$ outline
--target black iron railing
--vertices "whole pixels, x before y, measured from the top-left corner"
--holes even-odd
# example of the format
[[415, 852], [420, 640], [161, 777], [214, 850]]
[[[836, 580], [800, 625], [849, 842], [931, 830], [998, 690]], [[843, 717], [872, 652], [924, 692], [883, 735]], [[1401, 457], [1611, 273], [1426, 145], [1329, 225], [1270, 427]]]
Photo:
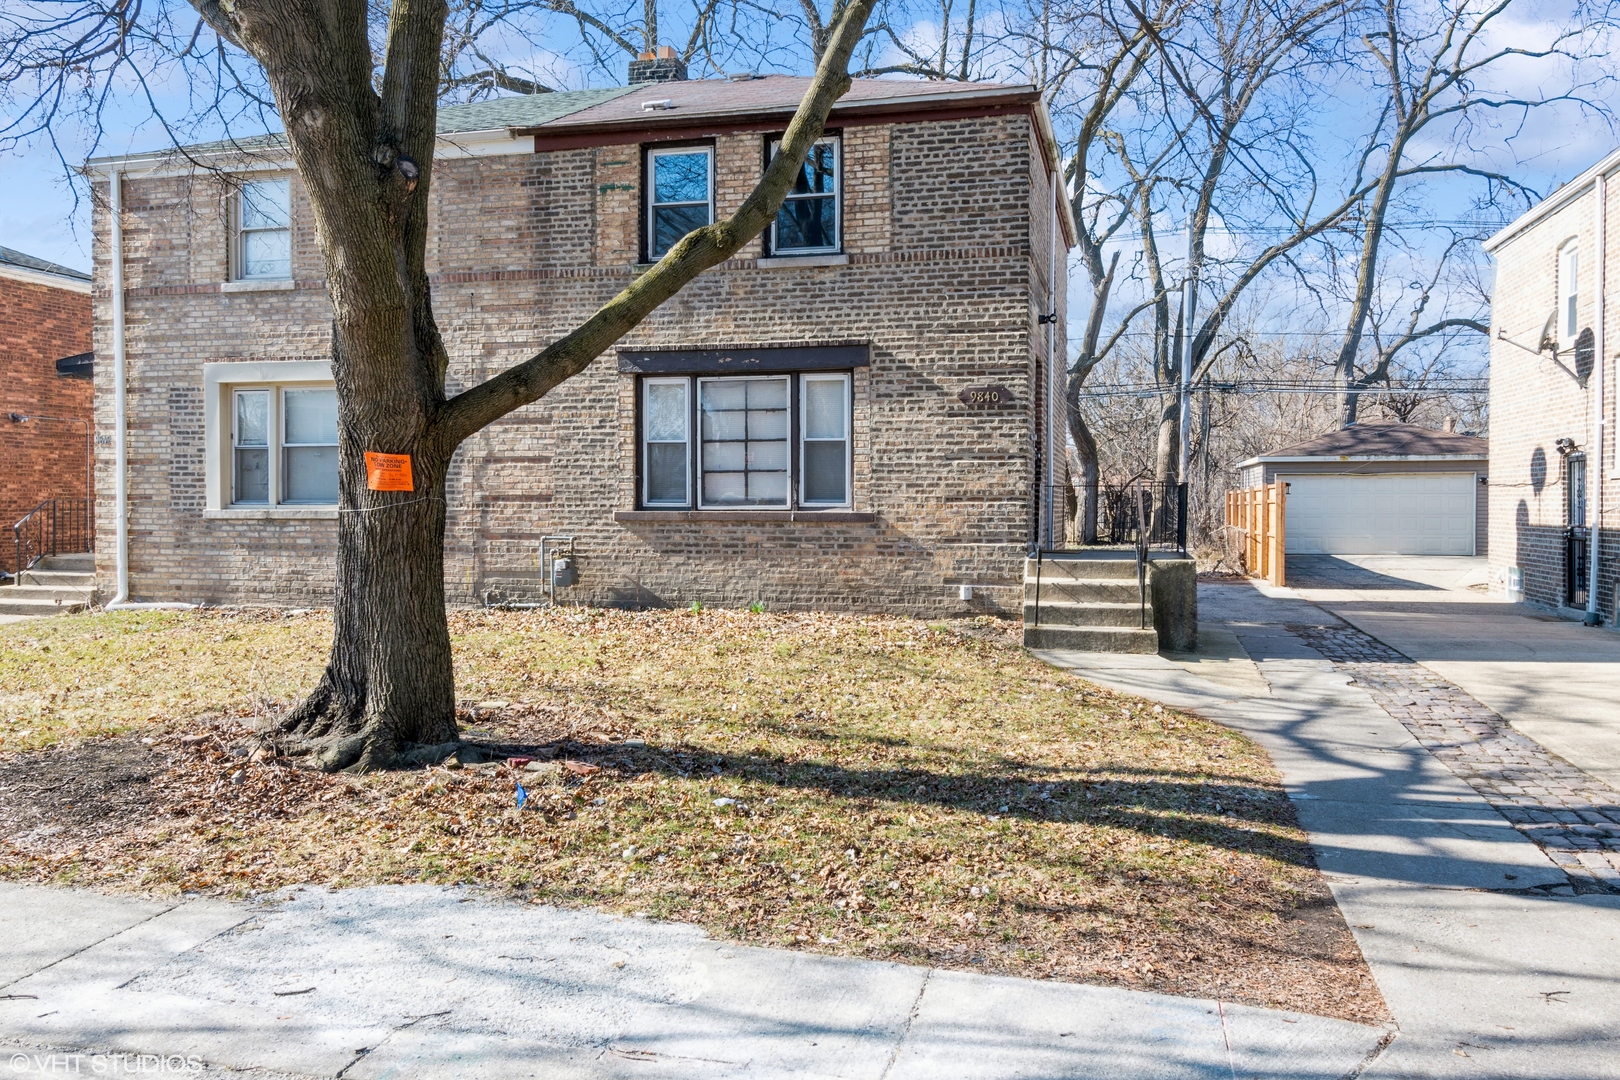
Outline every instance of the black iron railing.
[[94, 550], [94, 514], [93, 499], [46, 499], [13, 525], [15, 552], [14, 573], [20, 574], [47, 556], [89, 552]]
[[1589, 574], [1590, 528], [1581, 526], [1570, 526], [1565, 529], [1565, 569], [1566, 573], [1564, 602], [1567, 606], [1576, 608], [1585, 607], [1588, 601]]
[[1131, 544], [1147, 548], [1172, 548], [1178, 551], [1186, 551], [1187, 521], [1187, 485], [1137, 481], [1121, 485], [1103, 485], [1099, 488], [1098, 511], [1098, 542], [1115, 545]]

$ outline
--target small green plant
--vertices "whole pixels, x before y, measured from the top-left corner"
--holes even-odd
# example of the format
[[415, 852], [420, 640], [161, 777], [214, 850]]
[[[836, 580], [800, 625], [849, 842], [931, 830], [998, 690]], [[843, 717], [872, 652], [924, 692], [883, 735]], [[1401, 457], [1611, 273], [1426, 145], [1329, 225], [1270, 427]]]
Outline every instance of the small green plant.
[[690, 606], [689, 611], [694, 614], [701, 613], [703, 609], [703, 606], [700, 601], [694, 600]]
[[757, 600], [748, 606], [748, 611], [754, 614], [763, 614], [766, 610], [766, 604], [762, 601]]

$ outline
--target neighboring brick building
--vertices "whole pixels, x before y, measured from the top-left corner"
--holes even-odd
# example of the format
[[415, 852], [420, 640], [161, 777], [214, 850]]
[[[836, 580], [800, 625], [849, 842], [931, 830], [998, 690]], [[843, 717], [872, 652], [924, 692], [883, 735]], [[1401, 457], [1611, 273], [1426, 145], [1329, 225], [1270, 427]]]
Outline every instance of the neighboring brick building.
[[1595, 607], [1606, 624], [1614, 625], [1620, 574], [1620, 475], [1615, 442], [1616, 332], [1600, 299], [1620, 267], [1620, 180], [1620, 152], [1616, 152], [1572, 181], [1486, 243], [1497, 262], [1492, 319], [1490, 403], [1491, 562], [1499, 585], [1506, 587], [1514, 567], [1522, 574], [1525, 599], [1542, 605], [1583, 608], [1587, 605], [1586, 559], [1597, 533], [1599, 581]]
[[[15, 572], [14, 524], [46, 499], [81, 500], [87, 498], [87, 469], [92, 413], [91, 350], [91, 304], [89, 275], [0, 246], [0, 571]], [[75, 520], [82, 511], [63, 507], [64, 513]]]
[[[579, 582], [559, 595], [589, 604], [809, 607], [927, 613], [1019, 610], [1023, 555], [1050, 532], [1049, 495], [1061, 481], [1062, 395], [1048, 392], [1062, 373], [1065, 253], [1072, 233], [1043, 105], [1033, 87], [856, 80], [777, 224], [730, 261], [705, 273], [580, 376], [467, 441], [451, 470], [446, 578], [454, 602], [537, 597], [541, 536], [573, 536]], [[97, 341], [111, 341], [109, 177], [120, 169], [128, 353], [130, 595], [143, 600], [327, 604], [335, 549], [328, 303], [306, 198], [272, 139], [252, 159], [215, 147], [192, 152], [231, 169], [236, 187], [159, 155], [96, 161]], [[752, 187], [809, 80], [776, 76], [503, 99], [442, 110], [428, 253], [436, 315], [451, 354], [452, 393], [534, 353], [619, 291], [687, 227], [732, 212]], [[112, 394], [102, 381], [98, 417], [111, 429]], [[113, 529], [111, 500], [103, 499], [102, 528]]]

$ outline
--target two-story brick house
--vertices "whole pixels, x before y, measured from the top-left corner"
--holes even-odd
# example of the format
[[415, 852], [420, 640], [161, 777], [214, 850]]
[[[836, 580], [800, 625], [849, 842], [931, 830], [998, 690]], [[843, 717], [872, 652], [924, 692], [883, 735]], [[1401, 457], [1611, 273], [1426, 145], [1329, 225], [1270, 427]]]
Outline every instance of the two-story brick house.
[[[453, 601], [530, 600], [541, 595], [540, 538], [571, 536], [577, 580], [557, 597], [590, 604], [808, 607], [926, 613], [1018, 610], [1024, 553], [1050, 536], [1061, 465], [1064, 268], [1072, 231], [1044, 106], [1031, 86], [856, 80], [773, 226], [730, 261], [705, 273], [580, 376], [467, 441], [450, 473], [446, 581]], [[311, 605], [330, 601], [335, 540], [335, 405], [328, 359], [330, 311], [305, 194], [275, 138], [250, 145], [96, 160], [96, 336], [107, 356], [124, 342], [128, 594], [137, 600]], [[809, 80], [776, 76], [743, 80], [658, 82], [618, 89], [509, 98], [441, 110], [427, 262], [456, 392], [534, 353], [617, 293], [689, 228], [731, 213], [755, 183]], [[99, 422], [115, 429], [114, 365], [97, 369]], [[117, 577], [116, 545], [104, 545], [103, 587]], [[120, 527], [114, 498], [101, 500], [105, 535]], [[103, 454], [103, 488], [114, 488], [116, 447]]]
[[1620, 576], [1620, 468], [1614, 435], [1617, 329], [1607, 323], [1606, 285], [1620, 268], [1620, 241], [1610, 235], [1620, 224], [1620, 154], [1619, 150], [1568, 183], [1485, 244], [1496, 260], [1490, 363], [1490, 556], [1500, 585], [1522, 583], [1524, 599], [1547, 606], [1588, 610], [1588, 621], [1614, 625]]

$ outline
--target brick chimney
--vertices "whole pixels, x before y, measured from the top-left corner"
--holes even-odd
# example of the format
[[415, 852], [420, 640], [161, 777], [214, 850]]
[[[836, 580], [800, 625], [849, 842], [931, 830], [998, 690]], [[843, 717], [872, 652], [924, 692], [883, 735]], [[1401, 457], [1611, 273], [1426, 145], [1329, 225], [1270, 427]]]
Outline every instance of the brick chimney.
[[688, 77], [686, 65], [671, 46], [661, 46], [654, 52], [644, 52], [636, 59], [629, 62], [628, 81], [630, 85], [678, 81], [686, 81]]
[[1444, 419], [1444, 431], [1447, 433], [1455, 433], [1457, 429], [1457, 424], [1455, 416], [1446, 416]]

